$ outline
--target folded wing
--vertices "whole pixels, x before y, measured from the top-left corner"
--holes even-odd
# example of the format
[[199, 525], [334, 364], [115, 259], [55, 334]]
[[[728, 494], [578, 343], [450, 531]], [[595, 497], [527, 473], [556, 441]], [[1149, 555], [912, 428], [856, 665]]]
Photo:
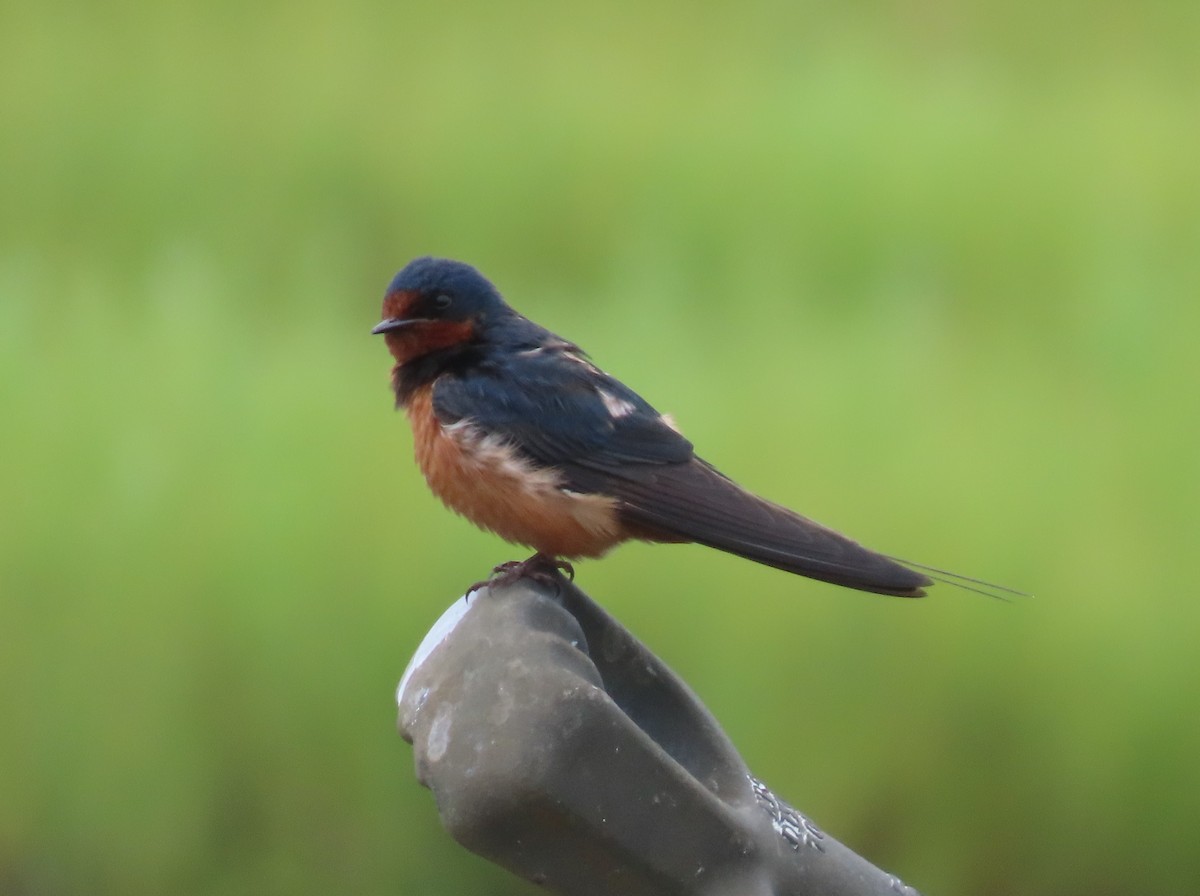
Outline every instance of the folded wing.
[[781, 506], [747, 492], [704, 461], [695, 458], [686, 463], [606, 472], [589, 468], [572, 469], [571, 480], [620, 499], [622, 516], [637, 531], [644, 531], [650, 539], [692, 541], [800, 575], [860, 590], [903, 597], [919, 597], [932, 582], [925, 576], [867, 548], [834, 531]]
[[537, 464], [559, 470], [565, 489], [609, 496], [618, 499], [620, 516], [637, 536], [651, 540], [696, 542], [790, 572], [860, 590], [906, 597], [921, 596], [930, 579], [786, 508], [751, 494], [694, 455], [692, 445], [640, 396], [590, 364], [572, 345], [565, 351], [530, 351], [496, 361], [494, 365], [439, 378], [433, 389], [434, 410], [443, 424], [466, 420], [507, 440], [517, 451]]

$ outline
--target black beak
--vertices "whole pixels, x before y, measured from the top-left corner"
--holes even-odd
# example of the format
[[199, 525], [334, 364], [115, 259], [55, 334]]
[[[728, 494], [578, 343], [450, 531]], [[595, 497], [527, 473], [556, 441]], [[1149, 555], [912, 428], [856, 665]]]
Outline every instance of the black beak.
[[383, 320], [372, 328], [371, 333], [376, 335], [394, 331], [408, 326], [425, 322], [424, 319], [391, 318]]

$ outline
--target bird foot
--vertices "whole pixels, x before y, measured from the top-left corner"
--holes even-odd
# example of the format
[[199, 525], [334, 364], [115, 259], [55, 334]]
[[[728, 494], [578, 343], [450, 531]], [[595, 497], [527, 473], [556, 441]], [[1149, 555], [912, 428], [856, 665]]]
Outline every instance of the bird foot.
[[530, 578], [545, 584], [556, 585], [556, 574], [560, 571], [565, 574], [569, 581], [574, 581], [574, 570], [572, 564], [564, 560], [540, 552], [522, 561], [507, 561], [494, 567], [488, 579], [474, 584], [468, 590], [468, 594], [484, 587], [504, 587], [510, 585], [523, 578]]

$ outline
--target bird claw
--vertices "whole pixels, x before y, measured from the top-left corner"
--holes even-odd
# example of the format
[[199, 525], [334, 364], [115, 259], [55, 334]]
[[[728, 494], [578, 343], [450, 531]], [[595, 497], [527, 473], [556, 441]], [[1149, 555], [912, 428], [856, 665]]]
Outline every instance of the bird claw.
[[530, 574], [535, 576], [540, 572], [551, 573], [555, 571], [561, 571], [570, 582], [574, 582], [575, 572], [572, 564], [564, 559], [538, 553], [524, 562], [528, 564], [534, 564], [535, 568], [530, 570]]
[[502, 587], [510, 585], [523, 578], [529, 578], [550, 585], [556, 585], [556, 573], [560, 571], [567, 577], [568, 581], [574, 581], [574, 569], [570, 562], [539, 552], [523, 561], [507, 561], [494, 567], [488, 579], [474, 584], [468, 590], [467, 594], [485, 587]]

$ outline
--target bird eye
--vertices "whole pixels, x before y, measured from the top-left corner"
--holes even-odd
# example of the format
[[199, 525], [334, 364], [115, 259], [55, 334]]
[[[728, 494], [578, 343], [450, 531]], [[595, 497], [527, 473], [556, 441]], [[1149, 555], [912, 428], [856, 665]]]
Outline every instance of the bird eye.
[[439, 310], [446, 310], [452, 303], [452, 297], [446, 294], [439, 294], [434, 298], [433, 305]]

